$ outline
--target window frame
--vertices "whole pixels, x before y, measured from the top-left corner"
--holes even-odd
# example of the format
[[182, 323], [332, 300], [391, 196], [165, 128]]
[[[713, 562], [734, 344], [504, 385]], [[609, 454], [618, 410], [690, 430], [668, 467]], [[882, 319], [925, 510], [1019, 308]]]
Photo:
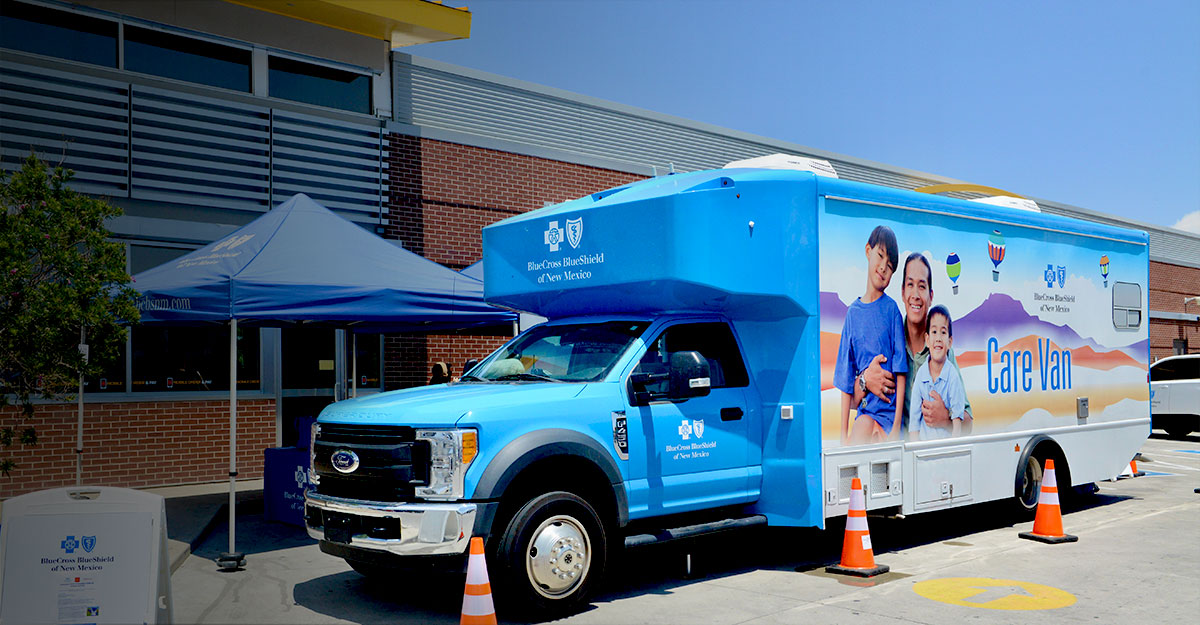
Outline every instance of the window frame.
[[[1115, 281], [1112, 288], [1111, 311], [1111, 317], [1114, 328], [1119, 331], [1135, 331], [1141, 328], [1145, 317], [1142, 308], [1144, 304], [1142, 297], [1142, 284], [1130, 282]], [[1131, 286], [1137, 289], [1138, 304], [1136, 307], [1124, 304], [1118, 304], [1117, 298], [1119, 286]], [[1137, 313], [1137, 322], [1133, 324], [1128, 323], [1130, 313]], [[1125, 318], [1125, 322], [1119, 325], [1117, 321], [1118, 311]]]
[[[733, 384], [727, 382], [732, 378], [730, 369], [721, 363], [726, 383], [719, 385], [713, 384], [710, 390], [725, 389], [744, 389], [750, 387], [750, 376], [741, 344], [734, 327], [728, 320], [717, 318], [690, 318], [673, 320], [657, 328], [652, 328], [644, 335], [653, 337], [645, 341], [642, 349], [633, 360], [632, 365], [625, 377], [623, 385], [630, 394], [632, 389], [631, 378], [638, 373], [643, 360], [657, 342], [662, 338], [664, 334], [676, 328], [692, 325], [721, 325], [727, 333], [728, 338], [732, 343], [732, 350], [728, 355], [736, 355], [740, 365], [740, 378], [735, 379]], [[631, 393], [629, 399], [631, 403], [633, 398]], [[700, 353], [707, 359], [707, 355]]]
[[[192, 31], [164, 26], [142, 21], [122, 20], [119, 39], [120, 47], [119, 69], [156, 78], [228, 91], [241, 94], [252, 94], [256, 75], [260, 70], [256, 69], [255, 45], [198, 33]], [[247, 67], [248, 71], [246, 89], [237, 89], [171, 76], [167, 76], [128, 68], [128, 55], [126, 48], [129, 27], [168, 36], [195, 41], [208, 46], [218, 46], [243, 51], [247, 54], [248, 60]]]

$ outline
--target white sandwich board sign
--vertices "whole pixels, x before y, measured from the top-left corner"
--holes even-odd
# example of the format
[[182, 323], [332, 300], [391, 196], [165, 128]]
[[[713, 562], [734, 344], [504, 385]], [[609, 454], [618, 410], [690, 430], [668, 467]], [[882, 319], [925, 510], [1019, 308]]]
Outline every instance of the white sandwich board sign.
[[85, 486], [39, 491], [5, 501], [0, 529], [0, 624], [46, 624], [61, 625], [123, 623], [170, 623], [172, 610], [164, 498], [158, 495], [128, 489]]

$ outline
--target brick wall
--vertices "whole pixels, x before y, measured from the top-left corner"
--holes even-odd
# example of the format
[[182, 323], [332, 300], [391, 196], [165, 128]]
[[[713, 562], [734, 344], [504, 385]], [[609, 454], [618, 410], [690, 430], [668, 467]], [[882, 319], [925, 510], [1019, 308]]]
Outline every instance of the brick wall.
[[534, 209], [641, 179], [633, 174], [433, 140], [389, 134], [389, 222], [384, 236], [400, 240], [406, 249], [453, 268], [465, 267], [481, 258], [480, 228], [499, 220]]
[[[228, 480], [229, 424], [228, 401], [181, 401], [177, 402], [132, 402], [85, 404], [83, 484], [135, 488]], [[0, 452], [0, 457], [10, 458], [19, 466], [7, 477], [0, 477], [0, 499], [33, 491], [75, 485], [75, 450], [78, 409], [76, 404], [39, 405], [31, 419], [19, 421], [19, 412], [12, 406], [0, 407], [0, 425], [36, 428], [39, 439], [37, 446], [23, 447], [18, 444]], [[263, 450], [275, 444], [275, 401], [271, 400], [238, 400], [238, 479], [254, 479], [263, 477]]]
[[[1150, 262], [1149, 309], [1155, 311], [1200, 314], [1200, 304], [1184, 304], [1184, 298], [1200, 295], [1200, 269], [1155, 262]], [[1200, 322], [1152, 319], [1149, 326], [1151, 361], [1174, 354], [1174, 339], [1186, 339], [1188, 353], [1200, 353]]]
[[[481, 259], [481, 230], [484, 226], [527, 211], [641, 179], [637, 175], [446, 142], [394, 134], [389, 136], [389, 223], [383, 236], [401, 241], [405, 248], [446, 266], [459, 270]], [[447, 362], [455, 375], [461, 374], [463, 362], [471, 358], [481, 358], [503, 344], [510, 336], [479, 336], [468, 332], [451, 335], [389, 335], [385, 340], [385, 390], [390, 390], [427, 384], [433, 362]]]

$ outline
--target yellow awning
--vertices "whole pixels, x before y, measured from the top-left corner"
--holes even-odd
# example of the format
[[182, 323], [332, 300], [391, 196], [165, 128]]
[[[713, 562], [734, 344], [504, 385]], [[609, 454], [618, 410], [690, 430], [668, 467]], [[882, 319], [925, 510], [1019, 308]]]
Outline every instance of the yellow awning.
[[468, 38], [470, 34], [471, 12], [465, 8], [448, 7], [436, 0], [224, 0], [229, 2], [390, 42], [392, 48], [434, 42]]

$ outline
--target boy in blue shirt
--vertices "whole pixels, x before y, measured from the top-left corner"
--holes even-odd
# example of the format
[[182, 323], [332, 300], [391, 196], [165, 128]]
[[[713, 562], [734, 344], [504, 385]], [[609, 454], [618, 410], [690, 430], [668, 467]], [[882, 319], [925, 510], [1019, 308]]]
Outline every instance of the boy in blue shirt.
[[[947, 357], [952, 346], [952, 324], [948, 310], [944, 305], [937, 305], [930, 309], [927, 316], [926, 344], [929, 350], [928, 362], [916, 373], [910, 401], [910, 440], [930, 440], [949, 436], [958, 437], [961, 433], [965, 407], [965, 391], [955, 364]], [[932, 428], [925, 424], [920, 405], [931, 398], [931, 391], [936, 391], [946, 406], [952, 425], [952, 431], [948, 433], [943, 429]]]
[[[868, 265], [866, 293], [849, 306], [842, 330], [834, 375], [834, 386], [842, 392], [840, 433], [842, 445], [879, 442], [898, 439], [904, 402], [895, 399], [904, 395], [907, 360], [903, 322], [897, 303], [884, 293], [897, 266], [898, 246], [894, 232], [882, 224], [872, 231], [865, 248]], [[889, 368], [895, 379], [896, 389], [884, 399], [868, 393], [859, 406], [853, 423], [848, 419], [855, 386], [866, 388], [861, 375], [877, 355], [885, 356], [884, 366]]]

